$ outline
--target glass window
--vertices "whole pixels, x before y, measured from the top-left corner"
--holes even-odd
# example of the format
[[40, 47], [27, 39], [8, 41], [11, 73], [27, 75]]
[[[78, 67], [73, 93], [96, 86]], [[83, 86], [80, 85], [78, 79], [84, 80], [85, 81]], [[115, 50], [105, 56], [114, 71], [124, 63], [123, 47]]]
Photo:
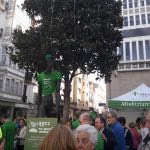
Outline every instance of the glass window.
[[149, 23], [150, 25], [150, 14], [147, 14], [148, 25]]
[[15, 82], [14, 90], [15, 94], [18, 94], [19, 87], [19, 83], [17, 82]]
[[130, 26], [133, 26], [134, 24], [134, 20], [133, 16], [130, 16]]
[[6, 36], [10, 36], [11, 32], [11, 28], [9, 27], [5, 27], [5, 30], [4, 35]]
[[141, 15], [142, 23], [142, 24], [146, 24], [145, 14], [143, 14]]
[[124, 23], [123, 21], [124, 26], [128, 26], [128, 17], [124, 17]]
[[124, 69], [124, 64], [119, 64], [119, 69]]
[[24, 82], [20, 81], [20, 85], [19, 88], [20, 86], [19, 91], [19, 93], [21, 96], [23, 87], [23, 83]]
[[11, 86], [11, 92], [15, 91], [14, 90], [14, 81], [16, 80], [12, 79], [11, 78], [11, 83], [10, 88]]
[[123, 60], [123, 46], [122, 44], [119, 48], [119, 53], [121, 56], [121, 60]]
[[6, 46], [3, 46], [2, 50], [2, 54], [1, 63], [2, 65], [6, 65]]
[[140, 0], [140, 5], [143, 6], [144, 6], [144, 0]]
[[4, 90], [3, 89], [3, 81], [4, 80], [0, 79], [0, 91]]
[[6, 78], [5, 87], [6, 92], [9, 92], [10, 80], [11, 79]]
[[137, 55], [136, 42], [132, 42], [132, 58], [133, 60], [137, 60]]
[[138, 0], [134, 0], [134, 6], [135, 8], [138, 7]]
[[146, 0], [146, 5], [150, 5], [150, 0]]
[[139, 63], [139, 68], [145, 68], [145, 63]]
[[1, 61], [1, 65], [5, 65], [6, 63], [6, 55], [2, 55]]
[[148, 61], [146, 64], [146, 68], [150, 68], [150, 63]]
[[6, 54], [6, 46], [3, 46], [2, 50], [2, 54]]
[[139, 15], [134, 16], [136, 17], [136, 25], [139, 25], [140, 24], [140, 20]]
[[130, 60], [130, 49], [129, 42], [126, 42], [125, 44], [126, 56], [126, 60]]
[[139, 59], [142, 60], [144, 59], [144, 54], [143, 45], [143, 41], [140, 41], [138, 42], [139, 46]]
[[148, 40], [145, 41], [146, 51], [146, 59], [150, 59], [150, 41]]
[[127, 0], [123, 0], [123, 9], [127, 9]]
[[129, 8], [133, 8], [133, 4], [132, 0], [129, 0]]

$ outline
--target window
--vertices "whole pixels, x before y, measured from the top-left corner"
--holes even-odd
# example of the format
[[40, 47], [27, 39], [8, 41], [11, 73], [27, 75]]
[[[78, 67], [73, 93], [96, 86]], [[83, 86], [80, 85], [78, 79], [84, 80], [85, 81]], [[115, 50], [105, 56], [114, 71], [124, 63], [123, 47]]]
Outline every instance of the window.
[[146, 64], [146, 68], [150, 68], [150, 63], [148, 61]]
[[140, 5], [143, 6], [144, 6], [144, 0], [140, 0]]
[[150, 14], [147, 14], [148, 25], [149, 23], [150, 25]]
[[6, 54], [6, 46], [3, 46], [2, 50], [2, 54]]
[[123, 9], [127, 9], [127, 0], [123, 0]]
[[0, 38], [2, 38], [3, 32], [3, 28], [0, 28]]
[[19, 83], [17, 82], [15, 82], [14, 91], [15, 94], [18, 94]]
[[126, 42], [125, 44], [126, 56], [126, 60], [130, 60], [130, 49], [129, 42]]
[[146, 24], [145, 14], [143, 14], [141, 15], [142, 23], [142, 24]]
[[146, 59], [150, 59], [150, 41], [148, 40], [145, 41], [146, 51]]
[[0, 91], [3, 91], [3, 79], [0, 79]]
[[136, 42], [132, 42], [132, 58], [133, 60], [137, 60], [137, 55]]
[[19, 92], [20, 95], [22, 95], [23, 83], [24, 82], [20, 81]]
[[135, 17], [136, 21], [136, 25], [139, 25], [140, 24], [140, 20], [139, 15], [136, 15]]
[[14, 81], [16, 80], [12, 79], [11, 78], [11, 82], [10, 89], [11, 91], [9, 92], [13, 93], [14, 91]]
[[124, 26], [128, 26], [128, 17], [124, 17], [124, 23], [123, 21]]
[[1, 65], [5, 65], [6, 63], [6, 46], [3, 46], [2, 51], [1, 64]]
[[135, 8], [138, 7], [138, 0], [134, 0], [134, 6]]
[[119, 48], [119, 53], [121, 56], [121, 60], [123, 60], [123, 46], [122, 44]]
[[1, 65], [5, 65], [6, 63], [6, 55], [2, 55], [1, 61]]
[[134, 20], [133, 16], [130, 16], [130, 26], [133, 26], [134, 24]]
[[8, 92], [9, 92], [10, 80], [11, 79], [6, 78], [5, 87], [5, 91]]
[[5, 27], [4, 37], [5, 36], [10, 36], [11, 32], [11, 28], [9, 27]]
[[144, 54], [143, 45], [143, 41], [140, 41], [138, 42], [139, 46], [139, 59], [142, 60], [144, 59]]
[[8, 9], [10, 10], [14, 9], [15, 1], [11, 1], [13, 0], [9, 1], [9, 5]]
[[143, 63], [139, 63], [139, 68], [145, 68], [145, 64]]
[[146, 5], [150, 5], [150, 0], [146, 0]]
[[119, 69], [124, 69], [124, 64], [119, 64]]
[[133, 4], [132, 0], [129, 0], [129, 8], [133, 8]]
[[131, 64], [126, 64], [125, 67], [126, 65], [126, 69], [130, 69], [131, 68]]

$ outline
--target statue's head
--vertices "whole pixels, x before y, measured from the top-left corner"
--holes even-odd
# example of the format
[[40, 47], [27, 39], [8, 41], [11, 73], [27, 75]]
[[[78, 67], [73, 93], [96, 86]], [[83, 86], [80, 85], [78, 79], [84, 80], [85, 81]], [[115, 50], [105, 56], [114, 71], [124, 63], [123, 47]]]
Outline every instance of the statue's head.
[[54, 61], [53, 56], [52, 55], [48, 53], [48, 54], [45, 55], [45, 59], [47, 63], [47, 69], [45, 70], [49, 71], [53, 69]]
[[46, 54], [45, 56], [45, 60], [48, 61], [52, 61], [53, 60], [53, 56], [50, 54]]

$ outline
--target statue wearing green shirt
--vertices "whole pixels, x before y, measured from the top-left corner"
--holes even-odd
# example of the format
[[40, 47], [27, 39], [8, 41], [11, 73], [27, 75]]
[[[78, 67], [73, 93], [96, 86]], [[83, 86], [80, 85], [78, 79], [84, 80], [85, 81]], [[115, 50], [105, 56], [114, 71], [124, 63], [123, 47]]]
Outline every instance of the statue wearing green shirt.
[[[60, 99], [60, 95], [59, 94], [60, 90], [60, 86], [62, 75], [59, 71], [53, 69], [53, 59], [52, 55], [48, 54], [45, 57], [45, 58], [47, 62], [47, 67], [46, 71], [42, 72], [37, 75], [37, 80], [40, 86], [41, 84], [42, 88], [42, 99], [40, 104], [38, 113], [38, 117], [54, 117], [55, 114], [55, 117], [57, 112], [58, 114], [58, 107]], [[54, 111], [53, 104], [53, 96], [52, 96], [56, 91], [56, 111]]]

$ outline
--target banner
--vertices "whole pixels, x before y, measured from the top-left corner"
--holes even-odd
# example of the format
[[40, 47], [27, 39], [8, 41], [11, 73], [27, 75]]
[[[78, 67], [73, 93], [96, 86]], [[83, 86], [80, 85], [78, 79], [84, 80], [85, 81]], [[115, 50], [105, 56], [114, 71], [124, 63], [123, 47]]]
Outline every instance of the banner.
[[57, 118], [28, 118], [27, 121], [27, 130], [25, 140], [25, 145], [24, 150], [39, 150], [39, 147], [43, 139], [53, 127], [57, 126]]

